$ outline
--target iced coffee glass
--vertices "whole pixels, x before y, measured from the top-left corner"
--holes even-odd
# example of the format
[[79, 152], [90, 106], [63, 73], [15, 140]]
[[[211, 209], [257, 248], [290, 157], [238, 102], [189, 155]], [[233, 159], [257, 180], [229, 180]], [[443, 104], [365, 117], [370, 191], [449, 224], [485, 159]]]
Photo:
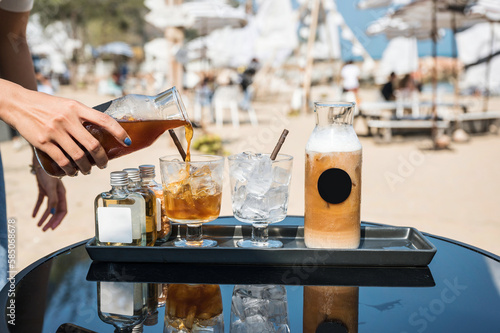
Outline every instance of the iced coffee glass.
[[160, 158], [160, 164], [166, 215], [173, 222], [187, 225], [186, 239], [176, 240], [175, 246], [184, 247], [188, 246], [197, 247], [208, 247], [217, 245], [217, 241], [203, 238], [202, 229], [202, 224], [215, 220], [219, 215], [221, 203], [224, 161], [224, 157], [212, 155], [192, 155], [189, 162], [182, 161], [179, 155], [171, 155]]
[[252, 238], [239, 240], [236, 244], [241, 247], [274, 248], [283, 247], [282, 241], [268, 239], [268, 225], [282, 221], [286, 217], [288, 205], [289, 191], [293, 160], [293, 156], [280, 154], [272, 161], [269, 154], [256, 154], [245, 152], [228, 157], [231, 186], [233, 214], [239, 221], [252, 224]]
[[224, 333], [223, 307], [221, 291], [219, 285], [195, 284], [169, 284], [166, 300], [164, 327], [164, 333], [200, 332]]

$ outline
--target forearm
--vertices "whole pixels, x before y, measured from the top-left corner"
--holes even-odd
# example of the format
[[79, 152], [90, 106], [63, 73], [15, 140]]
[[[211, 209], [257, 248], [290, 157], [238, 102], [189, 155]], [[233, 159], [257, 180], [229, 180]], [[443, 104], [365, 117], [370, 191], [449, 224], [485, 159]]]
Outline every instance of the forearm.
[[26, 28], [29, 16], [29, 12], [19, 13], [8, 12], [0, 9], [0, 113], [0, 118], [10, 125], [16, 127], [14, 124], [19, 107], [15, 102], [26, 100], [27, 94], [33, 94], [25, 89], [35, 90], [37, 89], [33, 65], [26, 38]]
[[17, 117], [18, 119], [20, 115], [18, 112], [27, 113], [28, 109], [17, 104], [21, 102], [28, 102], [31, 95], [35, 93], [26, 89], [19, 85], [3, 79], [0, 79], [0, 118], [12, 127], [17, 128], [15, 122]]
[[[29, 16], [29, 12], [21, 13], [14, 13], [0, 10], [0, 74], [2, 78], [18, 84], [28, 89], [33, 90], [37, 88], [33, 65], [26, 37], [26, 28]], [[3, 94], [4, 90], [0, 90]]]

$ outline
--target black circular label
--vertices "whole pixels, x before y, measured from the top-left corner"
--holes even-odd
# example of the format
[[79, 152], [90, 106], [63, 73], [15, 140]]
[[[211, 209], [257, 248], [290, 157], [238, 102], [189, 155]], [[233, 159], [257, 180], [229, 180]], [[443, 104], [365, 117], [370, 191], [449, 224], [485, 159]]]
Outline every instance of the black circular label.
[[324, 171], [321, 175], [318, 180], [318, 185], [317, 185], [319, 193], [323, 200], [329, 203], [334, 204], [338, 204], [344, 202], [349, 196], [351, 192], [352, 186], [352, 182], [350, 177], [348, 173], [341, 169], [336, 168], [332, 168]]
[[344, 323], [343, 323], [339, 320], [334, 320], [332, 321], [325, 321], [319, 324], [317, 328], [316, 329], [315, 333], [348, 333], [348, 329]]

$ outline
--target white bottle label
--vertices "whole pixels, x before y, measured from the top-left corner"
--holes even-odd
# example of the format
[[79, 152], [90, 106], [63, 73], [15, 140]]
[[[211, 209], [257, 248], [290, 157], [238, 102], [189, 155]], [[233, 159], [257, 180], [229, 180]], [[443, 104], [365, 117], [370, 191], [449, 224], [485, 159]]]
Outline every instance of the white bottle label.
[[162, 223], [161, 214], [161, 200], [158, 198], [156, 198], [156, 215], [157, 227], [157, 231], [161, 231], [161, 226], [162, 228], [161, 221]]
[[118, 315], [133, 316], [134, 312], [134, 283], [116, 282], [100, 282], [100, 306], [101, 312]]
[[132, 220], [132, 213], [130, 207], [98, 207], [97, 212], [98, 216], [98, 220], [99, 242], [125, 243], [132, 243], [133, 239]]

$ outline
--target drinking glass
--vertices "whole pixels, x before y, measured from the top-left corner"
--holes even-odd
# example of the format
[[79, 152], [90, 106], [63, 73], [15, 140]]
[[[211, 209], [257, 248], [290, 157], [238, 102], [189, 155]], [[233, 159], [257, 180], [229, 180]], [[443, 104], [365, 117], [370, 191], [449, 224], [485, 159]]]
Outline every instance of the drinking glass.
[[285, 286], [281, 285], [235, 285], [232, 296], [230, 333], [264, 332], [290, 333], [287, 305], [287, 295]]
[[231, 155], [228, 159], [231, 185], [233, 214], [240, 222], [252, 223], [252, 238], [239, 240], [236, 244], [241, 247], [276, 248], [284, 246], [281, 241], [268, 239], [268, 224], [280, 222], [285, 218], [287, 213], [293, 157], [289, 155], [280, 154], [272, 161], [269, 154], [254, 154], [246, 152], [241, 154]]
[[218, 245], [216, 241], [202, 238], [202, 224], [215, 220], [219, 215], [221, 203], [224, 161], [224, 157], [212, 155], [192, 155], [190, 162], [182, 161], [177, 154], [160, 158], [160, 165], [166, 213], [167, 217], [174, 222], [187, 225], [186, 239], [181, 239], [174, 242], [174, 246], [185, 247], [209, 247]]
[[219, 285], [197, 284], [169, 284], [166, 301], [164, 327], [164, 333], [185, 333], [187, 332], [198, 333], [206, 332], [219, 333], [224, 333], [223, 306], [221, 291]]

